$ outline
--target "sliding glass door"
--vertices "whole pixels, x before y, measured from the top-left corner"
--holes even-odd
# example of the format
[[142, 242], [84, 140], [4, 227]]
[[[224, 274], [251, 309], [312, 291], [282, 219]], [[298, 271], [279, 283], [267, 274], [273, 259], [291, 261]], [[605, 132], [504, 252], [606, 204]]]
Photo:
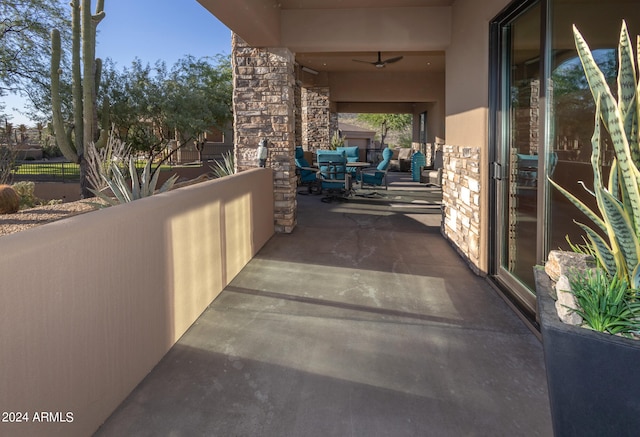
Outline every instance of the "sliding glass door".
[[496, 279], [505, 284], [520, 304], [531, 311], [535, 311], [535, 298], [531, 291], [534, 287], [532, 267], [537, 262], [538, 239], [540, 170], [543, 166], [540, 162], [541, 151], [540, 122], [542, 116], [540, 95], [541, 77], [541, 50], [540, 46], [541, 12], [540, 2], [528, 2], [495, 24], [494, 35], [496, 39], [495, 65], [499, 66], [494, 84], [495, 104], [494, 117], [492, 179], [494, 206], [494, 251]]
[[[626, 19], [631, 36], [640, 35], [640, 9], [637, 1], [625, 0], [527, 0], [515, 2], [492, 22], [490, 109], [491, 207], [491, 234], [490, 263], [492, 276], [528, 315], [535, 314], [535, 288], [532, 267], [546, 260], [549, 249], [569, 249], [568, 240], [579, 244], [582, 240], [582, 231], [575, 225], [574, 220], [589, 222], [584, 216], [548, 183], [548, 177], [577, 195], [585, 204], [594, 205], [590, 191], [593, 178], [590, 161], [595, 106], [574, 46], [572, 24], [577, 26], [589, 44], [615, 95], [616, 93], [617, 56], [616, 50], [621, 22]], [[603, 165], [605, 176], [614, 156], [611, 146], [605, 138]]]

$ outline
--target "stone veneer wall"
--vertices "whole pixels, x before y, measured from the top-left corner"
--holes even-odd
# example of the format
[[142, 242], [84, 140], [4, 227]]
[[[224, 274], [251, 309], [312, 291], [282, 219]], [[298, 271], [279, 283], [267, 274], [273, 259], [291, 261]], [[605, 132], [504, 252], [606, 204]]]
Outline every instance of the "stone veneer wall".
[[338, 113], [334, 112], [330, 112], [329, 117], [329, 140], [331, 140], [336, 132], [339, 132], [339, 120]]
[[302, 115], [302, 87], [300, 81], [296, 81], [296, 85], [294, 91], [295, 113], [295, 142], [296, 146], [304, 145], [302, 135], [303, 130]]
[[517, 93], [514, 97], [518, 100], [519, 106], [515, 108], [514, 139], [516, 149], [521, 153], [533, 155], [538, 154], [539, 144], [539, 121], [540, 107], [539, 96], [540, 80], [527, 79], [517, 83], [517, 88], [512, 92]]
[[481, 252], [480, 243], [480, 191], [481, 187], [480, 174], [480, 148], [443, 145], [443, 160], [442, 193], [443, 211], [442, 232], [446, 238], [450, 240], [462, 256], [468, 260], [472, 269], [479, 275], [480, 256]]
[[330, 141], [330, 124], [331, 126], [329, 91], [329, 87], [303, 87], [301, 95], [302, 109], [302, 123], [303, 127], [302, 140], [306, 150], [314, 151], [321, 148], [328, 149]]
[[235, 151], [236, 165], [238, 172], [257, 167], [257, 149], [259, 141], [263, 138], [268, 139], [269, 153], [266, 165], [274, 170], [274, 219], [276, 232], [290, 233], [296, 225], [296, 180], [294, 154], [295, 146], [295, 91], [294, 54], [287, 49], [279, 48], [253, 48], [234, 33], [232, 39], [232, 50], [234, 123], [236, 147]]

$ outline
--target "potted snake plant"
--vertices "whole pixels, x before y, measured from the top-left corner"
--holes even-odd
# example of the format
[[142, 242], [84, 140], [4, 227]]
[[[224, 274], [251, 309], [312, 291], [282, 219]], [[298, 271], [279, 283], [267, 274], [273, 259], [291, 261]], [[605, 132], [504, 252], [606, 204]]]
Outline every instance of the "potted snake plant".
[[[640, 431], [640, 374], [636, 371], [640, 358], [640, 341], [637, 336], [640, 331], [640, 200], [640, 148], [639, 141], [640, 93], [632, 45], [626, 25], [623, 21], [618, 48], [619, 61], [617, 98], [613, 95], [586, 42], [574, 25], [574, 37], [576, 46], [596, 107], [591, 162], [593, 170], [593, 190], [587, 190], [595, 197], [597, 209], [591, 209], [575, 196], [554, 182], [549, 182], [567, 197], [592, 223], [576, 223], [585, 233], [584, 245], [571, 246], [576, 251], [585, 252], [595, 259], [596, 269], [592, 271], [571, 272], [569, 293], [575, 296], [576, 305], [571, 311], [580, 315], [583, 322], [578, 327], [560, 321], [556, 311], [556, 305], [548, 293], [538, 288], [537, 298], [554, 432], [556, 436], [573, 436], [638, 435]], [[608, 178], [603, 178], [601, 163], [605, 129], [616, 153]]]

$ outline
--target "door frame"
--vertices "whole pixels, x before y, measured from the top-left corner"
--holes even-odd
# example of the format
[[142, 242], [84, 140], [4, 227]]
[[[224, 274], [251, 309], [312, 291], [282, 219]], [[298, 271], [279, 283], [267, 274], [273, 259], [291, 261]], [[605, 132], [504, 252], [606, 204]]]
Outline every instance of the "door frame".
[[502, 267], [504, 212], [502, 201], [505, 194], [501, 179], [508, 176], [508, 161], [504, 141], [508, 134], [501, 110], [504, 93], [502, 86], [504, 75], [503, 37], [502, 32], [503, 27], [525, 13], [533, 6], [540, 4], [540, 59], [539, 132], [537, 202], [536, 247], [536, 263], [541, 264], [546, 256], [549, 238], [546, 231], [545, 223], [549, 210], [547, 201], [548, 193], [546, 178], [548, 140], [547, 135], [547, 90], [548, 76], [547, 44], [551, 41], [548, 37], [549, 9], [547, 0], [525, 0], [512, 2], [490, 22], [489, 75], [489, 135], [488, 139], [490, 168], [489, 183], [489, 276], [500, 288], [508, 299], [532, 322], [537, 321], [536, 298], [534, 292]]

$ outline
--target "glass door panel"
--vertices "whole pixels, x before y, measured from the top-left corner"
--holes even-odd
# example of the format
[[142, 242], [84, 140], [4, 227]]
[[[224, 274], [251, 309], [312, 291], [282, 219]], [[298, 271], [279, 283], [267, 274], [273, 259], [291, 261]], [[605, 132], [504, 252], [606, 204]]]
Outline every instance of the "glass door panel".
[[[557, 166], [549, 168], [549, 177], [568, 190], [591, 208], [597, 211], [595, 199], [579, 182], [583, 181], [588, 189], [593, 189], [593, 174], [591, 164], [591, 138], [594, 127], [595, 104], [575, 48], [572, 26], [576, 25], [590, 46], [596, 62], [604, 74], [613, 94], [617, 98], [617, 44], [622, 20], [626, 20], [631, 37], [640, 34], [640, 9], [638, 3], [625, 0], [612, 0], [605, 2], [590, 0], [555, 0], [551, 3], [550, 84], [552, 91], [548, 102], [549, 126], [548, 144], [553, 156], [557, 159]], [[551, 190], [549, 197], [550, 219], [548, 223], [549, 248], [569, 249], [567, 238], [574, 243], [582, 243], [584, 232], [575, 224], [574, 220], [590, 225], [591, 221], [576, 208], [557, 190]], [[602, 159], [601, 163], [604, 181], [608, 176], [614, 156], [613, 147], [607, 132], [603, 129]]]
[[539, 130], [541, 113], [540, 98], [540, 64], [541, 60], [540, 39], [540, 5], [537, 3], [501, 25], [500, 30], [499, 58], [500, 68], [498, 113], [496, 126], [497, 160], [502, 170], [495, 186], [497, 232], [496, 271], [499, 280], [505, 283], [521, 303], [533, 310], [535, 306], [533, 273], [532, 268], [537, 263], [538, 231], [538, 188], [540, 177], [539, 170], [539, 156], [543, 149], [540, 139]]

